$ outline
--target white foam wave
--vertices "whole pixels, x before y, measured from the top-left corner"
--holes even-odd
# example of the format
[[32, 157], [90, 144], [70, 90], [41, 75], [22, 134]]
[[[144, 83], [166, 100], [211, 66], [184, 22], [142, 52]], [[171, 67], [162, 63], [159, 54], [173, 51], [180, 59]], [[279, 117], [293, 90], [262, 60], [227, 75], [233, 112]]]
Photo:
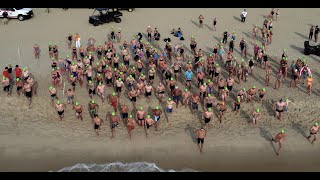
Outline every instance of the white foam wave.
[[87, 164], [81, 163], [70, 167], [66, 167], [60, 170], [57, 171], [60, 172], [196, 172], [198, 171], [192, 169], [174, 170], [171, 169], [167, 170], [163, 169], [159, 167], [154, 163], [142, 162], [125, 163], [119, 162], [112, 162], [114, 163], [98, 164]]

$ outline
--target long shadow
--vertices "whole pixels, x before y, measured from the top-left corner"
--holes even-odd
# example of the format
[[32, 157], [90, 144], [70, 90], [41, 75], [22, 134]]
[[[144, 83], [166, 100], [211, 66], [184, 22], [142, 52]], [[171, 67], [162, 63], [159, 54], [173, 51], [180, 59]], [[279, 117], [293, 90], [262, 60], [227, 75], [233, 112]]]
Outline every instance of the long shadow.
[[[196, 113], [196, 116], [201, 124], [202, 125], [204, 125], [204, 120], [202, 118], [202, 113], [203, 112], [199, 111], [194, 112]], [[200, 109], [201, 107], [198, 108]], [[200, 106], [202, 105], [198, 105]]]
[[[265, 85], [264, 81], [262, 81], [260, 76], [258, 75], [252, 75], [249, 77], [252, 77], [254, 79], [263, 86]], [[257, 67], [256, 70], [257, 71], [259, 67]], [[261, 68], [261, 70], [262, 70], [262, 69]], [[257, 73], [257, 72], [256, 71], [256, 73]]]
[[305, 48], [298, 47], [294, 45], [290, 45], [291, 48], [300, 52], [301, 53], [303, 53], [304, 49]]
[[304, 137], [307, 138], [307, 136], [303, 127], [302, 126], [302, 125], [292, 121], [291, 123], [293, 123], [291, 125], [294, 130], [299, 133]]
[[185, 131], [187, 134], [188, 135], [189, 135], [193, 142], [193, 143], [197, 143], [196, 136], [194, 132], [196, 129], [193, 127], [192, 127], [188, 124], [185, 129]]
[[295, 34], [300, 36], [301, 37], [305, 39], [308, 39], [308, 37], [298, 32], [295, 32]]
[[223, 39], [215, 36], [213, 36], [214, 38], [215, 39], [219, 42]]
[[235, 16], [233, 16], [234, 19], [240, 22], [241, 22], [241, 19], [239, 17]]
[[261, 16], [265, 19], [269, 17], [267, 16], [262, 14], [258, 14]]
[[243, 117], [247, 122], [249, 125], [251, 123], [250, 114], [249, 116], [248, 111], [243, 111], [245, 110], [240, 109], [240, 115], [244, 116]]
[[204, 25], [211, 31], [213, 31], [213, 28], [206, 24]]
[[275, 153], [277, 154], [276, 148], [275, 147], [272, 141], [272, 136], [266, 129], [259, 127], [260, 131], [260, 136], [264, 138], [268, 141], [269, 141]]
[[267, 101], [263, 101], [262, 105], [267, 109], [267, 112], [269, 116], [274, 116], [274, 112], [272, 103], [271, 103]]
[[193, 20], [190, 20], [193, 24], [199, 28], [200, 27], [198, 23]]
[[[156, 45], [153, 39], [151, 37], [151, 43], [148, 39], [148, 37], [146, 33], [141, 33], [142, 35], [151, 46], [156, 47]], [[142, 40], [143, 40], [143, 39], [142, 38]]]
[[250, 34], [246, 32], [241, 32], [248, 38], [252, 38], [252, 34], [251, 36]]

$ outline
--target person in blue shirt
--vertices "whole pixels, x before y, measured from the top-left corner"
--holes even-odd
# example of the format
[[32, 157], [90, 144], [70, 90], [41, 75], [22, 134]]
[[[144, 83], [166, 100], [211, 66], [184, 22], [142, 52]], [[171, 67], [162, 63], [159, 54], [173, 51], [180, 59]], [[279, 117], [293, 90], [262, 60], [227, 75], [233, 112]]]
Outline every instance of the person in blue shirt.
[[187, 88], [188, 86], [190, 90], [191, 88], [191, 82], [193, 74], [194, 73], [190, 70], [192, 69], [188, 69], [185, 73], [185, 77]]

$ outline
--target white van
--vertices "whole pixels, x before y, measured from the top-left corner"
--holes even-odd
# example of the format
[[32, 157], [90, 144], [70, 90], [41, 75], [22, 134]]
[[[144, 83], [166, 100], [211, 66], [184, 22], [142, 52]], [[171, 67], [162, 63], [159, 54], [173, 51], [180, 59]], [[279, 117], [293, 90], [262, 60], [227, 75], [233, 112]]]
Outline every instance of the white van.
[[3, 18], [3, 13], [6, 12], [7, 12], [8, 16], [8, 18], [16, 18], [20, 20], [21, 21], [26, 20], [24, 19], [28, 19], [32, 17], [33, 17], [33, 10], [30, 8], [0, 8], [0, 18]]

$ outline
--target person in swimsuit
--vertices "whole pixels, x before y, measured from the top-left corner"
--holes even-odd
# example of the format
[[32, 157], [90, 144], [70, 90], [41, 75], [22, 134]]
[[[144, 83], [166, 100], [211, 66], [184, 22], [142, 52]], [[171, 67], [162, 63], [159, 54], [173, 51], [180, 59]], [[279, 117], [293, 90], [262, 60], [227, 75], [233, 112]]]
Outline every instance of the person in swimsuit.
[[98, 116], [97, 114], [94, 114], [94, 117], [92, 119], [92, 124], [94, 124], [94, 128], [97, 135], [98, 136], [99, 136], [99, 132], [101, 125], [102, 127], [102, 122], [103, 122]]
[[218, 105], [215, 105], [220, 107], [219, 110], [219, 120], [221, 124], [222, 120], [222, 119], [224, 115], [224, 113], [227, 109], [226, 105], [224, 101], [221, 101], [223, 102], [216, 104]]
[[94, 102], [96, 101], [92, 100], [91, 100], [88, 105], [89, 115], [90, 113], [91, 118], [94, 118], [94, 115], [98, 113], [99, 105]]
[[255, 126], [257, 121], [261, 118], [261, 115], [260, 110], [258, 107], [256, 110], [252, 112], [251, 117], [252, 118], [253, 126]]
[[216, 31], [217, 19], [215, 17], [213, 20], [213, 31]]
[[213, 117], [214, 113], [213, 115], [212, 108], [211, 107], [207, 109], [208, 110], [204, 112], [202, 116], [202, 118], [203, 120], [204, 118], [205, 126], [204, 126], [207, 130], [208, 126], [209, 123]]
[[33, 45], [34, 51], [35, 59], [39, 59], [40, 57], [40, 53], [41, 51], [39, 46], [36, 42], [34, 46]]
[[22, 89], [23, 85], [23, 82], [19, 79], [21, 78], [16, 78], [16, 83], [17, 91], [17, 95], [20, 96], [20, 93]]
[[198, 17], [199, 21], [199, 27], [202, 28], [203, 28], [203, 22], [204, 18], [203, 15], [201, 15]]
[[268, 86], [269, 86], [271, 71], [272, 73], [271, 66], [269, 65], [266, 66], [266, 70], [265, 85]]
[[204, 138], [206, 137], [207, 131], [204, 127], [202, 127], [198, 130], [193, 131], [196, 132], [196, 138], [199, 150], [200, 150], [200, 153], [202, 153], [203, 146], [204, 142]]
[[60, 120], [62, 120], [64, 116], [64, 108], [66, 108], [66, 105], [63, 103], [62, 103], [58, 100], [55, 106], [55, 108], [59, 116]]
[[282, 129], [275, 137], [276, 138], [272, 138], [271, 142], [272, 141], [276, 143], [279, 143], [278, 151], [277, 152], [277, 156], [281, 155], [280, 154], [280, 150], [282, 147], [282, 143], [285, 141], [286, 137], [285, 130]]
[[307, 84], [308, 88], [307, 86], [309, 96], [311, 96], [312, 90], [313, 78], [312, 80], [312, 75], [311, 73], [307, 79]]
[[264, 96], [266, 93], [266, 88], [261, 88], [263, 89], [259, 89], [258, 92], [259, 96], [259, 100], [257, 101], [262, 102], [262, 100]]
[[140, 127], [145, 125], [145, 121], [146, 111], [143, 110], [143, 107], [140, 107], [140, 111], [139, 109], [136, 114], [137, 121], [138, 119], [138, 123]]
[[309, 141], [310, 139], [313, 135], [313, 139], [311, 143], [312, 143], [313, 145], [316, 140], [316, 134], [319, 132], [320, 128], [319, 123], [317, 122], [309, 129], [310, 133], [310, 134], [307, 138]]
[[111, 117], [108, 118], [111, 120], [111, 125], [112, 137], [110, 138], [114, 138], [114, 136], [115, 128], [118, 127], [119, 121], [120, 119], [118, 115], [116, 115], [116, 112], [112, 112]]
[[3, 78], [2, 83], [4, 91], [6, 92], [7, 96], [11, 95], [10, 90], [10, 83], [9, 78], [5, 77], [4, 75]]
[[273, 108], [276, 112], [275, 117], [279, 119], [280, 121], [284, 110], [285, 105], [286, 107], [286, 102], [284, 102], [281, 98], [280, 101], [275, 103], [274, 102]]
[[147, 115], [147, 117], [145, 121], [146, 130], [146, 134], [148, 137], [149, 133], [149, 128], [152, 127], [153, 123], [154, 125], [154, 120], [152, 119], [150, 115]]
[[241, 103], [241, 99], [239, 97], [235, 100], [234, 105], [234, 111], [236, 111], [236, 114], [239, 112]]
[[80, 118], [82, 122], [83, 118], [82, 115], [83, 109], [84, 109], [82, 105], [79, 105], [79, 102], [75, 102], [75, 105], [73, 106], [73, 110], [75, 110], [75, 115], [78, 120]]

